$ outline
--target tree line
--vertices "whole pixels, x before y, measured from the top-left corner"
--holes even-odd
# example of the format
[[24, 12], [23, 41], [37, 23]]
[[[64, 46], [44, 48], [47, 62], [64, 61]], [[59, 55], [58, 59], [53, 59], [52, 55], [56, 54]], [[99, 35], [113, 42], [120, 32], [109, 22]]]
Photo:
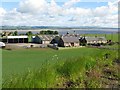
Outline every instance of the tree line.
[[[46, 30], [47, 31], [43, 30], [38, 33], [37, 34], [33, 34], [33, 32], [31, 31], [29, 31], [23, 34], [19, 34], [22, 35], [28, 35], [29, 36], [42, 34], [40, 35], [57, 35], [58, 33], [58, 31]], [[19, 35], [18, 32], [19, 31], [16, 31], [12, 32], [8, 32], [10, 33], [5, 32], [1, 35], [3, 36], [11, 36], [9, 35], [15, 36]]]
[[43, 31], [40, 31], [40, 34], [46, 34], [44, 35], [52, 34], [56, 34], [54, 35], [58, 34], [58, 31], [53, 31], [49, 30], [45, 31], [41, 30]]

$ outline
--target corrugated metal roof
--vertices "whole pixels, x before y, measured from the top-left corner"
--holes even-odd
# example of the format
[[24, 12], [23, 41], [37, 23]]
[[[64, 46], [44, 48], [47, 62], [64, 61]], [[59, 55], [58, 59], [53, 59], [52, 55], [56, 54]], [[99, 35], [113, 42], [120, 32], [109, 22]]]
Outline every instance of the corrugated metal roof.
[[10, 37], [10, 39], [17, 38], [28, 38], [28, 36], [7, 36], [8, 40]]

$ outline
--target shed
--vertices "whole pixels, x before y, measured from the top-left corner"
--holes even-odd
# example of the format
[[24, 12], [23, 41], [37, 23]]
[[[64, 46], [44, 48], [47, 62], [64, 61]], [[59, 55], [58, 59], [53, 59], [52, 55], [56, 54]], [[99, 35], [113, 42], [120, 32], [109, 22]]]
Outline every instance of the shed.
[[28, 36], [8, 36], [0, 39], [2, 40], [1, 41], [5, 43], [28, 43]]
[[9, 43], [28, 43], [28, 36], [7, 36], [8, 42]]

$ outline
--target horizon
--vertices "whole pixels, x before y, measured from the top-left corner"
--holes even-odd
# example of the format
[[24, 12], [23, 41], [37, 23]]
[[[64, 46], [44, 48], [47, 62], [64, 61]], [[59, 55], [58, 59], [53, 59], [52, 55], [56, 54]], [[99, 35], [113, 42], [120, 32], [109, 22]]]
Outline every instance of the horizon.
[[90, 28], [94, 28], [103, 29], [101, 28], [105, 29], [109, 29], [107, 28], [115, 29], [113, 28], [118, 29], [120, 28], [118, 27], [109, 27], [95, 26], [44, 26], [38, 25], [40, 26], [35, 25], [31, 26], [33, 25], [29, 26], [24, 26], [26, 25], [22, 26], [16, 26], [6, 25], [2, 25], [1, 27], [0, 25], [1, 29], [3, 27], [20, 27], [20, 28], [24, 27], [37, 28], [43, 28], [41, 27], [46, 28], [46, 27], [49, 28], [53, 28], [51, 27], [56, 28], [74, 28], [72, 29], [76, 28], [80, 29], [78, 28], [86, 28], [84, 29]]

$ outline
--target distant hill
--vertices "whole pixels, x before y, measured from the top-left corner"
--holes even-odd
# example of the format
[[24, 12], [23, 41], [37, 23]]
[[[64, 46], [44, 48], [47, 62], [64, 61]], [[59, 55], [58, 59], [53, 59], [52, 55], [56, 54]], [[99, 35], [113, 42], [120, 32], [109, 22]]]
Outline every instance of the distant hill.
[[0, 29], [3, 30], [28, 30], [41, 29], [116, 29], [118, 28], [113, 28], [99, 27], [85, 26], [79, 26], [75, 27], [67, 26], [0, 26]]

